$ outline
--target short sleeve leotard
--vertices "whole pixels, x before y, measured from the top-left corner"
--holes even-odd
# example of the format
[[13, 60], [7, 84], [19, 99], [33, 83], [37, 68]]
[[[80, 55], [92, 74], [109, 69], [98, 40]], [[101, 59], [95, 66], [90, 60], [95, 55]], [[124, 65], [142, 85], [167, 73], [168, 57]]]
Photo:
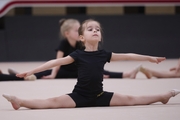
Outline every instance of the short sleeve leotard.
[[[72, 99], [76, 102], [76, 106], [78, 107], [87, 106], [98, 106], [100, 105], [95, 103], [97, 102], [96, 99], [101, 97], [98, 96], [104, 95], [102, 94], [106, 95], [103, 90], [103, 83], [102, 85], [103, 78], [103, 74], [104, 66], [106, 62], [110, 62], [111, 57], [112, 53], [110, 52], [106, 52], [105, 50], [101, 50], [90, 52], [85, 51], [81, 50], [77, 50], [70, 54], [70, 56], [76, 61], [74, 62], [77, 66], [78, 72], [78, 77], [77, 82], [74, 88], [73, 93], [77, 94], [77, 96], [75, 95], [70, 95]], [[89, 101], [83, 101], [79, 102], [80, 98], [82, 100], [81, 96], [87, 99], [88, 97]], [[108, 94], [109, 99], [108, 102], [109, 102], [112, 96], [112, 92], [109, 96]], [[106, 103], [106, 105], [109, 105], [109, 103]]]
[[[65, 65], [61, 66], [55, 78], [77, 78], [77, 68], [75, 63], [71, 63], [73, 64]], [[74, 51], [78, 49], [82, 49], [82, 50], [84, 49], [79, 41], [77, 41], [75, 46], [74, 47], [70, 45], [67, 39], [63, 39], [62, 41], [61, 39], [59, 46], [54, 50], [58, 51], [62, 51], [64, 53], [63, 57], [66, 57], [67, 56]], [[118, 72], [112, 72], [105, 70], [103, 71], [104, 75], [109, 75], [110, 78], [122, 78], [122, 73]], [[53, 70], [45, 70], [47, 71], [40, 72], [35, 74], [38, 79], [39, 79], [44, 76], [50, 75], [52, 71]]]

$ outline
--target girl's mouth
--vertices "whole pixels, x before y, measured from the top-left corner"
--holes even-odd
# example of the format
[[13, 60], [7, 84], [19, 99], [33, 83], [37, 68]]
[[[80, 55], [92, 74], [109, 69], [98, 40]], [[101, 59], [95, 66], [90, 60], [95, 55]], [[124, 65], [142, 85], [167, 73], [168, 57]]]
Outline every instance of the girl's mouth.
[[92, 35], [95, 36], [99, 36], [96, 34]]

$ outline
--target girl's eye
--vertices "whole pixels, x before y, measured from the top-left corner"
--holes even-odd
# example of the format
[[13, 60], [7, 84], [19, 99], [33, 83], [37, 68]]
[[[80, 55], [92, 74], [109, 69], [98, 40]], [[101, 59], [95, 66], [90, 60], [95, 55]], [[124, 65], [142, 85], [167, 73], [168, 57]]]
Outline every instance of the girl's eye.
[[88, 29], [88, 31], [92, 31], [92, 29]]

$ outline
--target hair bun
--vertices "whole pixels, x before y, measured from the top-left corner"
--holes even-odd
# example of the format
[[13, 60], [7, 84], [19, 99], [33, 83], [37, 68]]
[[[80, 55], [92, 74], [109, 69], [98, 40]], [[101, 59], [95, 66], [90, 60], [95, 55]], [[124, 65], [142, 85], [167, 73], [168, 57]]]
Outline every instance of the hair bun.
[[64, 19], [60, 19], [59, 21], [59, 25], [62, 26], [63, 24], [66, 20], [67, 19], [62, 18]]

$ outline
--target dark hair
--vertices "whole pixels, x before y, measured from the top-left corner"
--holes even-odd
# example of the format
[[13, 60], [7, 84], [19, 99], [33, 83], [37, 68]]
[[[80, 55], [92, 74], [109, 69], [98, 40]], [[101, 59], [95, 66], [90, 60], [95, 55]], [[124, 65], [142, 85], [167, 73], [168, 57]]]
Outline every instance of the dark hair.
[[85, 29], [85, 25], [86, 25], [90, 22], [94, 21], [98, 23], [100, 27], [100, 31], [102, 35], [102, 31], [101, 24], [97, 21], [93, 19], [88, 19], [84, 21], [83, 21], [81, 25], [78, 30], [79, 35], [83, 35], [83, 33]]
[[86, 49], [85, 48], [84, 43], [81, 41], [77, 41], [76, 44], [76, 48], [82, 50]]
[[[79, 35], [83, 35], [85, 28], [85, 24], [86, 26], [89, 22], [93, 22], [93, 21], [98, 23], [100, 28], [101, 35], [102, 35], [102, 31], [103, 33], [102, 29], [101, 24], [97, 21], [93, 19], [88, 19], [84, 21], [83, 21], [78, 30]], [[99, 43], [98, 49], [101, 49], [103, 45], [103, 37], [101, 36], [102, 38], [101, 37], [102, 41], [100, 42]], [[81, 41], [81, 46], [84, 46], [85, 49], [85, 47], [83, 41], [82, 43]]]

